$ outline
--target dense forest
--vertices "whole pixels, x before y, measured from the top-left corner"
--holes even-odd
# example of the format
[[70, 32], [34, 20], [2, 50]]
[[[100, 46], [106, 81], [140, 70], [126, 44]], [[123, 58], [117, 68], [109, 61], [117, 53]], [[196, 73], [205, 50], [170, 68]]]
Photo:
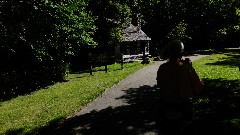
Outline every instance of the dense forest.
[[0, 3], [0, 55], [1, 62], [0, 77], [0, 100], [4, 100], [22, 94], [29, 93], [41, 87], [63, 80], [66, 72], [69, 66], [76, 67], [76, 63], [81, 63], [85, 64], [89, 61], [87, 57], [89, 50], [95, 49], [99, 52], [104, 51], [110, 53], [112, 48], [118, 46], [122, 39], [122, 28], [131, 23], [135, 25], [140, 17], [142, 30], [152, 39], [150, 44], [152, 53], [157, 48], [161, 48], [165, 46], [167, 42], [173, 39], [177, 39], [182, 40], [188, 49], [212, 49], [230, 47], [238, 47], [240, 44], [240, 0], [150, 0], [146, 1], [142, 0], [22, 0], [18, 1], [10, 0], [2, 0]]

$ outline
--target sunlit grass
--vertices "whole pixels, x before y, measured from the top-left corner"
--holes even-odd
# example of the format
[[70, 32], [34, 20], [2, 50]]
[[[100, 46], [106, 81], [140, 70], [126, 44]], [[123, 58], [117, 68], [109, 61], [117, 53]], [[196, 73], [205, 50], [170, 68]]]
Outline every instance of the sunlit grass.
[[59, 122], [80, 109], [90, 102], [104, 91], [139, 69], [145, 66], [137, 62], [124, 64], [124, 69], [122, 70], [119, 64], [108, 65], [108, 71], [106, 74], [103, 67], [94, 68], [93, 77], [89, 73], [69, 74], [67, 78], [67, 82], [58, 83], [43, 89], [34, 92], [28, 95], [20, 96], [11, 100], [3, 102], [0, 102], [0, 134], [9, 134], [13, 133], [17, 134], [34, 133], [40, 128], [46, 126], [50, 123], [57, 120]]
[[240, 63], [238, 63], [239, 57], [240, 59], [240, 54], [234, 53], [224, 53], [220, 54], [215, 54], [208, 57], [202, 58], [202, 59], [195, 62], [193, 62], [193, 66], [194, 66], [199, 75], [201, 79], [207, 78], [212, 79], [216, 79], [220, 78], [228, 80], [233, 80], [240, 79], [240, 74], [239, 69], [237, 65], [240, 65]]

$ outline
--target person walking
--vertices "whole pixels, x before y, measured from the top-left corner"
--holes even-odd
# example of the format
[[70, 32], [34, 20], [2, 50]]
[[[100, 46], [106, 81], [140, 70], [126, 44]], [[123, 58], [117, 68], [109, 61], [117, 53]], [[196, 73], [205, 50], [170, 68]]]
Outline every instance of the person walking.
[[187, 131], [190, 131], [190, 126], [192, 125], [193, 113], [193, 107], [192, 98], [200, 93], [203, 86], [203, 84], [195, 70], [192, 66], [191, 60], [187, 58], [184, 61], [182, 58], [184, 50], [184, 44], [179, 40], [174, 40], [170, 42], [165, 48], [162, 53], [161, 58], [167, 60], [167, 62], [160, 65], [157, 72], [157, 85], [160, 89], [160, 106], [161, 106], [159, 115], [161, 115], [161, 120], [158, 121], [163, 124], [158, 125], [165, 128], [162, 128], [170, 134], [187, 134]]

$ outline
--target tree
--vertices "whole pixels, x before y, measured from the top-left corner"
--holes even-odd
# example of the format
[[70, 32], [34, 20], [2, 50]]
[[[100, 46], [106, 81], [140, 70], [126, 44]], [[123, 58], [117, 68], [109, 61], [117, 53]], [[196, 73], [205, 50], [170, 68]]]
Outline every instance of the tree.
[[123, 26], [126, 25], [131, 22], [131, 17], [130, 19], [131, 11], [128, 5], [119, 3], [118, 1], [106, 0], [98, 0], [100, 1], [91, 0], [89, 3], [88, 10], [90, 10], [97, 19], [95, 23], [98, 29], [97, 30], [95, 36], [95, 38], [96, 42], [100, 45], [96, 48], [101, 52], [106, 52], [112, 54], [114, 53], [114, 49], [119, 43], [122, 39], [122, 31], [121, 31]]
[[[185, 44], [186, 42], [187, 47], [194, 48], [225, 47], [219, 45], [219, 42], [228, 46], [232, 44], [225, 44], [229, 41], [236, 41], [237, 33], [233, 32], [234, 27], [238, 26], [239, 21], [239, 17], [236, 13], [236, 10], [238, 10], [239, 4], [239, 0], [196, 0], [184, 0], [186, 1], [178, 0], [162, 0], [158, 1], [156, 0], [154, 1], [145, 1], [145, 2], [140, 9], [145, 9], [144, 10], [139, 10], [144, 17], [145, 23], [143, 28], [146, 32], [152, 39], [153, 45], [151, 46], [156, 46], [160, 48], [167, 44], [167, 43], [171, 38], [168, 37], [174, 33], [172, 32], [178, 33], [176, 30], [180, 28], [183, 30], [185, 35], [182, 37], [192, 37], [181, 39]], [[176, 35], [175, 38], [182, 38]], [[181, 24], [185, 24], [180, 27], [178, 26]], [[142, 2], [139, 0], [138, 5]], [[147, 9], [146, 7], [150, 8], [150, 10], [146, 10]], [[226, 34], [224, 35], [225, 32], [221, 32], [226, 30]]]
[[86, 11], [86, 5], [88, 4], [83, 1], [77, 0], [68, 1], [62, 0], [58, 1], [52, 0], [40, 0], [18, 1], [11, 1], [5, 0], [0, 2], [0, 11], [1, 13], [0, 18], [1, 54], [1, 59], [3, 63], [1, 73], [1, 98], [13, 95], [21, 94], [29, 92], [33, 90], [37, 87], [57, 81], [62, 80], [66, 69], [64, 64], [67, 62], [70, 55], [76, 55], [82, 46], [96, 45], [92, 37], [96, 28], [94, 24], [94, 17], [92, 17], [90, 12]]

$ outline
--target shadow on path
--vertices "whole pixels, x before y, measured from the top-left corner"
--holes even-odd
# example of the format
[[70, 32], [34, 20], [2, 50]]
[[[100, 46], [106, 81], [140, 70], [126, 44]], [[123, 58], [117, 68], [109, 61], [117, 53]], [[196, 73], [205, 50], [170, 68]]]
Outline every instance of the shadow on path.
[[59, 125], [50, 130], [46, 127], [40, 130], [40, 134], [56, 134], [61, 135], [59, 134], [66, 135], [72, 134], [91, 135], [127, 135], [144, 134], [149, 133], [153, 134], [156, 130], [155, 106], [158, 101], [158, 91], [156, 87], [144, 86], [139, 87], [141, 88], [133, 88], [123, 91], [127, 94], [117, 99], [123, 100], [130, 105], [117, 107], [115, 108], [109, 107], [99, 111], [93, 111], [89, 113], [67, 119], [63, 124]]

